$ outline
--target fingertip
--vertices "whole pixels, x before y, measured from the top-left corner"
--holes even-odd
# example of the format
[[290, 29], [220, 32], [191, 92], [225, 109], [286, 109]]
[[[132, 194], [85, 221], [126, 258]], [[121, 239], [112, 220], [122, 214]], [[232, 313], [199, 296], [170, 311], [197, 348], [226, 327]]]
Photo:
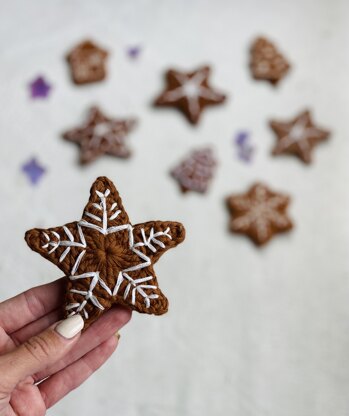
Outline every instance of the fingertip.
[[113, 308], [119, 316], [119, 320], [122, 326], [126, 325], [131, 319], [132, 315], [132, 310], [129, 308], [122, 306], [117, 306]]
[[130, 320], [132, 316], [132, 310], [129, 308], [119, 305], [115, 305], [117, 306], [114, 306], [107, 312], [108, 320], [109, 321], [111, 326], [115, 328], [115, 330], [117, 330], [121, 328], [127, 324]]
[[105, 358], [106, 359], [110, 357], [115, 351], [118, 346], [119, 342], [119, 339], [115, 333], [114, 335], [109, 338], [100, 345], [101, 353]]
[[79, 334], [80, 334], [82, 330], [84, 327], [84, 321], [81, 315], [77, 314], [72, 316], [71, 316], [60, 322], [55, 326], [55, 331], [64, 338], [67, 339], [71, 339], [75, 337]]
[[90, 337], [91, 334], [101, 340], [104, 340], [108, 338], [108, 334], [112, 335], [124, 326], [130, 321], [132, 315], [132, 311], [128, 308], [118, 305], [113, 307], [103, 314], [84, 331], [83, 336], [84, 338], [88, 333]]

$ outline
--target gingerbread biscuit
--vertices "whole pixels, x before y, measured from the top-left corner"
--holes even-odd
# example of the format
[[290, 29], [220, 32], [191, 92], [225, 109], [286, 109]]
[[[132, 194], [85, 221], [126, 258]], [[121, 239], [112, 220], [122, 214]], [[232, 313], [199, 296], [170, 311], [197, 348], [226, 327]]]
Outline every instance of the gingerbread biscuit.
[[297, 157], [306, 164], [310, 164], [312, 160], [312, 153], [315, 147], [320, 143], [328, 139], [330, 135], [329, 131], [317, 127], [312, 120], [311, 114], [309, 110], [305, 110], [289, 121], [278, 121], [274, 120], [270, 121], [270, 126], [276, 135], [277, 141], [272, 153], [273, 155], [290, 154]]
[[70, 66], [72, 79], [74, 83], [78, 85], [98, 82], [104, 80], [106, 76], [106, 59], [108, 55], [107, 51], [97, 46], [96, 44], [89, 40], [85, 40], [72, 49], [67, 56], [67, 60]]
[[168, 70], [166, 74], [166, 88], [155, 101], [155, 106], [165, 106], [174, 107], [181, 111], [192, 124], [197, 124], [204, 109], [208, 106], [218, 105], [223, 103], [227, 97], [223, 94], [218, 92], [209, 85], [210, 68], [205, 66], [191, 72], [183, 72], [175, 70]]
[[87, 117], [81, 126], [68, 130], [63, 134], [63, 138], [77, 144], [80, 148], [80, 164], [88, 164], [105, 154], [121, 158], [130, 158], [131, 152], [126, 141], [128, 134], [136, 124], [136, 119], [117, 119], [106, 116], [98, 107], [94, 106], [89, 109]]
[[287, 214], [287, 209], [291, 199], [288, 196], [272, 191], [265, 185], [261, 183], [256, 183], [246, 193], [240, 194], [233, 194], [227, 198], [227, 202], [228, 208], [231, 214], [230, 229], [232, 232], [246, 235], [258, 246], [264, 245], [277, 234], [286, 232], [293, 228], [293, 224]]
[[142, 313], [161, 315], [168, 311], [168, 300], [159, 288], [156, 275], [153, 266], [166, 251], [182, 242], [185, 237], [185, 229], [181, 223], [168, 221], [153, 221], [132, 225], [124, 208], [120, 196], [113, 183], [107, 177], [99, 177], [92, 185], [89, 200], [83, 212], [81, 220], [68, 223], [62, 226], [46, 229], [32, 229], [26, 233], [25, 238], [29, 247], [59, 267], [65, 276], [66, 287], [64, 305], [65, 317], [80, 314], [85, 321], [85, 329], [116, 303]]
[[286, 59], [278, 50], [272, 42], [263, 37], [259, 37], [252, 44], [250, 52], [251, 56], [250, 61], [250, 68], [254, 79], [259, 80], [264, 80], [268, 81], [273, 85], [277, 85], [280, 80], [286, 75], [290, 68], [290, 65]]
[[190, 191], [194, 191], [200, 193], [204, 193], [206, 192], [213, 177], [217, 164], [217, 162], [214, 156], [212, 149], [208, 148], [196, 150], [190, 153], [190, 155], [171, 171], [171, 176], [177, 180], [183, 193]]

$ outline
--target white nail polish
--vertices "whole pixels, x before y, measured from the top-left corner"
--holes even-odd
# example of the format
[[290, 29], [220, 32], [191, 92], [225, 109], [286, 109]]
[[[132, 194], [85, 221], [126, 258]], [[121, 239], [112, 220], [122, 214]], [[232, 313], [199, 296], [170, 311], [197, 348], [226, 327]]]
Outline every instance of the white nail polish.
[[65, 338], [70, 339], [77, 335], [83, 329], [84, 325], [84, 321], [82, 317], [78, 314], [70, 317], [62, 321], [57, 325], [55, 329], [59, 334]]

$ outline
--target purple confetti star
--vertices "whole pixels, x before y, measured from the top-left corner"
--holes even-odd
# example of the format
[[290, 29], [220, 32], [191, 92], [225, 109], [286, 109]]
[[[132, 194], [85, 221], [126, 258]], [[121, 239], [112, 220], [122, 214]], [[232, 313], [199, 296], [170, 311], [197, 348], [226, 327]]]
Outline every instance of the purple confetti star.
[[135, 46], [131, 47], [128, 47], [127, 50], [127, 54], [131, 59], [135, 59], [139, 57], [141, 51], [141, 47], [139, 46]]
[[22, 165], [22, 170], [26, 175], [31, 183], [31, 184], [36, 185], [41, 179], [43, 175], [46, 171], [46, 169], [41, 166], [37, 161], [35, 157], [30, 160]]
[[248, 141], [249, 137], [249, 133], [245, 131], [244, 131], [237, 133], [235, 137], [235, 142], [238, 146], [242, 146]]
[[47, 98], [49, 95], [51, 88], [52, 88], [50, 84], [46, 81], [45, 81], [44, 77], [40, 76], [33, 81], [29, 84], [31, 98], [35, 99], [38, 98]]
[[234, 142], [237, 148], [237, 154], [239, 159], [247, 163], [251, 162], [254, 151], [254, 147], [250, 144], [250, 135], [249, 133], [245, 131], [240, 131], [242, 132], [237, 133], [234, 139]]

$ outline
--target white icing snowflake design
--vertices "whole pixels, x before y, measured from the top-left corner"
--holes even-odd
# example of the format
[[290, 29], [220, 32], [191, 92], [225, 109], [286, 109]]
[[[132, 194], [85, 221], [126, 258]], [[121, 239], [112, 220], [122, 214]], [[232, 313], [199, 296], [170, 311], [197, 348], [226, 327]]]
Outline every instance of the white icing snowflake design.
[[[163, 223], [159, 221], [132, 226], [128, 221], [128, 217], [121, 204], [121, 200], [114, 197], [117, 190], [110, 191], [110, 186], [101, 191], [95, 188], [83, 214], [83, 218], [78, 222], [67, 224], [62, 227], [45, 230], [32, 230], [27, 233], [40, 233], [40, 238], [43, 243], [36, 249], [28, 236], [27, 241], [30, 246], [58, 265], [64, 272], [69, 271], [68, 277], [73, 284], [70, 292], [79, 296], [82, 301], [70, 303], [66, 307], [71, 316], [80, 312], [86, 320], [90, 317], [86, 307], [87, 303], [103, 311], [102, 299], [95, 295], [94, 291], [96, 287], [105, 292], [105, 298], [120, 296], [134, 306], [141, 298], [145, 309], [150, 308], [153, 301], [160, 297], [155, 275], [149, 274], [147, 268], [153, 264], [152, 257], [161, 255], [158, 250], [164, 251], [169, 247], [165, 245], [172, 240], [171, 227], [180, 223]], [[98, 249], [98, 241], [102, 242], [105, 251], [122, 248], [120, 259], [127, 258], [120, 263], [124, 265], [113, 278], [114, 286], [108, 285], [103, 275], [104, 271], [91, 268], [91, 264], [99, 264], [90, 261]], [[127, 235], [127, 244], [115, 243], [114, 235], [118, 233], [124, 233], [123, 237]], [[87, 289], [81, 289], [81, 285], [75, 286], [82, 281], [89, 282]], [[118, 254], [112, 254], [117, 261]], [[155, 229], [154, 223], [161, 228]], [[139, 274], [141, 269], [145, 269], [143, 273]], [[104, 236], [98, 239], [98, 235]], [[84, 262], [85, 257], [89, 260]]]

